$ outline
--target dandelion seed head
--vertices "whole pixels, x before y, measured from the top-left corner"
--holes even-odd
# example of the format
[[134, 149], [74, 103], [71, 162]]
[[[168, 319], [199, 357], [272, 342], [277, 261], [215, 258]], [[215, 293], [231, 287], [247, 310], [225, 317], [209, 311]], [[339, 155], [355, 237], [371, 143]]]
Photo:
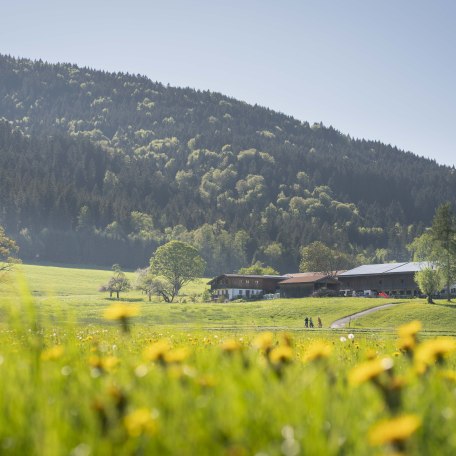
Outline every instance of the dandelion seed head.
[[139, 378], [141, 378], [145, 376], [149, 371], [148, 367], [146, 365], [142, 364], [135, 368], [135, 375]]
[[61, 373], [63, 376], [67, 376], [71, 375], [72, 371], [72, 368], [69, 366], [67, 365], [63, 367], [62, 366]]

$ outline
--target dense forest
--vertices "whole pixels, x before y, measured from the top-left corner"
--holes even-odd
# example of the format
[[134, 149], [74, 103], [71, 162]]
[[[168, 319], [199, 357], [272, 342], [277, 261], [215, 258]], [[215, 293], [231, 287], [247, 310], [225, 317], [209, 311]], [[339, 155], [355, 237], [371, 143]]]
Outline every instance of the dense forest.
[[157, 246], [172, 239], [187, 241], [198, 248], [206, 261], [208, 275], [233, 271], [260, 260], [285, 273], [298, 270], [300, 248], [316, 240], [358, 257], [360, 261], [409, 260], [405, 246], [431, 222], [436, 206], [445, 201], [455, 201], [456, 174], [454, 169], [377, 142], [354, 139], [322, 124], [310, 124], [257, 105], [253, 106], [217, 93], [165, 86], [140, 75], [102, 72], [69, 64], [52, 64], [0, 55], [0, 223], [17, 242], [23, 259], [108, 266], [117, 263], [129, 268], [144, 266]]

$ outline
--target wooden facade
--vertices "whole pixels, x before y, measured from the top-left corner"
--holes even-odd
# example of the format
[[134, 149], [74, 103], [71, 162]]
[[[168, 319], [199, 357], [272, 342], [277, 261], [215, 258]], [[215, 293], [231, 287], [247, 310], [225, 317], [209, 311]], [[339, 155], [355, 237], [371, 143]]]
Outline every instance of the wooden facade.
[[418, 285], [414, 280], [415, 273], [423, 267], [422, 263], [395, 263], [386, 265], [368, 265], [357, 268], [339, 275], [338, 279], [341, 284], [341, 289], [352, 290], [359, 293], [368, 290], [379, 293], [384, 293], [391, 296], [398, 296], [411, 297], [420, 295], [420, 291]]
[[256, 275], [224, 274], [214, 278], [208, 283], [211, 287], [211, 292], [214, 297], [223, 297], [228, 300], [239, 298], [250, 298], [254, 296], [259, 296], [278, 292], [278, 283], [287, 278], [286, 276], [272, 275], [264, 275], [266, 276]]
[[289, 278], [279, 283], [281, 297], [290, 298], [299, 298], [311, 296], [317, 290], [324, 288], [337, 291], [339, 288], [339, 283], [336, 278], [320, 273], [309, 273], [291, 274]]

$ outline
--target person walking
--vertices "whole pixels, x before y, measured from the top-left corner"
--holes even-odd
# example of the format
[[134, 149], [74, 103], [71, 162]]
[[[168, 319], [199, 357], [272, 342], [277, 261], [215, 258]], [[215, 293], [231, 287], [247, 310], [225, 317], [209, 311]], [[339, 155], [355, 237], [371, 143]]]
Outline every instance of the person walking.
[[305, 328], [308, 328], [308, 321], [309, 323], [308, 317], [305, 317], [304, 322]]
[[312, 319], [310, 316], [309, 323], [310, 328], [314, 328], [314, 324]]
[[317, 319], [318, 323], [318, 328], [322, 328], [322, 321], [320, 317], [318, 315], [318, 321]]

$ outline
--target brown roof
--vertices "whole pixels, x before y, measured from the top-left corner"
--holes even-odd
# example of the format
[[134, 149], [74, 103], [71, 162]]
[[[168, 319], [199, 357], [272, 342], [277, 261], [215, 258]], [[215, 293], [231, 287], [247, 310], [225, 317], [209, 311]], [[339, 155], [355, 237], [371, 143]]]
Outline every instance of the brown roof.
[[280, 281], [286, 278], [291, 275], [256, 275], [236, 274], [222, 274], [218, 276], [209, 281], [207, 284], [210, 284], [214, 282], [223, 277], [232, 278], [256, 279], [270, 279]]
[[323, 279], [327, 279], [329, 281], [335, 282], [337, 280], [327, 274], [323, 273], [315, 272], [307, 272], [305, 273], [288, 274], [291, 277], [281, 282], [280, 281], [280, 285], [284, 284], [301, 283], [313, 283], [319, 281]]

